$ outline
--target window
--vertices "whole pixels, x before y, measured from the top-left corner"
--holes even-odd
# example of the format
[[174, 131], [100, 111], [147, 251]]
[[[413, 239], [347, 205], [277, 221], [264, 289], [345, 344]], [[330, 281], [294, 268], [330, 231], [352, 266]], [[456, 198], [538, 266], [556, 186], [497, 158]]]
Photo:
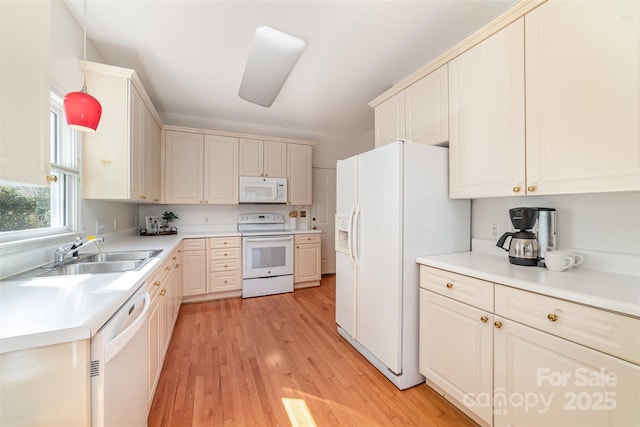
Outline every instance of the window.
[[8, 183], [0, 184], [0, 205], [2, 213], [0, 217], [0, 241], [11, 241], [34, 237], [59, 234], [76, 230], [79, 195], [79, 157], [77, 132], [67, 126], [62, 107], [62, 100], [53, 93], [51, 99], [50, 121], [51, 171], [52, 182], [46, 187], [40, 187]]

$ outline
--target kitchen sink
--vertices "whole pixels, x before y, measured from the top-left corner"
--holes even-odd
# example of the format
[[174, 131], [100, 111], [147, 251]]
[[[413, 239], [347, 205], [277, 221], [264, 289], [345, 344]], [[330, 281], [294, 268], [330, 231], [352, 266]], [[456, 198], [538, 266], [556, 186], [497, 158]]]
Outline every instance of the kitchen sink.
[[132, 251], [112, 252], [94, 253], [81, 256], [78, 260], [79, 263], [103, 263], [120, 261], [145, 260], [157, 256], [162, 250], [147, 250], [145, 251]]
[[61, 265], [52, 269], [45, 273], [39, 275], [39, 277], [64, 276], [69, 275], [88, 274], [109, 273], [131, 271], [139, 268], [146, 263], [145, 260], [127, 260], [123, 261], [95, 262], [81, 262]]

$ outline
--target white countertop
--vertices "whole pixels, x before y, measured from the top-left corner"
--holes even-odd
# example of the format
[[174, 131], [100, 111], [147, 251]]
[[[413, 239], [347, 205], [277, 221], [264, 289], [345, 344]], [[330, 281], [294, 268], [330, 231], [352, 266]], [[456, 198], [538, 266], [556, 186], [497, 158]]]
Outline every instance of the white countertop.
[[[30, 279], [7, 279], [0, 281], [0, 353], [79, 340], [88, 339], [96, 333], [108, 320], [135, 292], [144, 282], [158, 265], [186, 238], [226, 236], [241, 236], [239, 232], [230, 230], [217, 232], [181, 233], [174, 235], [150, 236], [134, 236], [111, 240], [108, 236], [102, 246], [102, 251], [147, 250], [162, 249], [162, 252], [139, 270], [120, 273], [108, 273], [36, 278]], [[80, 248], [79, 252], [97, 252], [96, 248], [92, 245], [84, 251]]]
[[637, 317], [640, 317], [640, 277], [586, 270], [579, 267], [561, 272], [550, 271], [545, 268], [521, 266], [510, 264], [507, 258], [478, 252], [461, 252], [452, 254], [418, 257], [417, 263], [533, 292]]

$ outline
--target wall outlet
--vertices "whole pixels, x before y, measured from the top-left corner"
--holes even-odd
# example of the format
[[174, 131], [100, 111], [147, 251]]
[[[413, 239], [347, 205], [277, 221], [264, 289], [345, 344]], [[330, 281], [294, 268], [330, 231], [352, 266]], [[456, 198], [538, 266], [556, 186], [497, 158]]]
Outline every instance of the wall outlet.
[[96, 219], [95, 231], [95, 235], [100, 235], [104, 230], [104, 220], [100, 219], [98, 219], [97, 221]]
[[492, 223], [490, 226], [491, 237], [498, 237], [500, 234], [500, 227], [498, 223]]

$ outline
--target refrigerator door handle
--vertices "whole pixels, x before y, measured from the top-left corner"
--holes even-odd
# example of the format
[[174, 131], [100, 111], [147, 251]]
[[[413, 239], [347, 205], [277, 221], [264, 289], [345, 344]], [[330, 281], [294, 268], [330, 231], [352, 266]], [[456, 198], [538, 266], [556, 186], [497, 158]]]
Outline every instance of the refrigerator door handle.
[[354, 263], [353, 248], [353, 243], [352, 245], [353, 237], [352, 233], [353, 231], [353, 225], [355, 209], [355, 204], [352, 204], [351, 209], [349, 215], [349, 219], [347, 237], [347, 244], [349, 255], [351, 261], [352, 267]]
[[356, 267], [358, 267], [359, 261], [358, 245], [359, 243], [359, 236], [358, 232], [361, 212], [359, 204], [356, 204], [355, 210], [353, 215], [354, 219], [351, 232], [350, 234], [353, 234], [352, 243], [352, 251], [353, 257], [355, 261]]

